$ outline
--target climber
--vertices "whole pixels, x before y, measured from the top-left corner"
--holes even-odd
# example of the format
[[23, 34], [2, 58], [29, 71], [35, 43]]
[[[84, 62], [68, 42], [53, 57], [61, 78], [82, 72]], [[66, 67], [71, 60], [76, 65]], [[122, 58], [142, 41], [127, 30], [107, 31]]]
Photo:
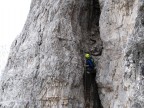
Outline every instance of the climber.
[[91, 73], [95, 73], [95, 66], [94, 59], [90, 56], [91, 55], [87, 53], [85, 54], [86, 62], [86, 70], [88, 74]]

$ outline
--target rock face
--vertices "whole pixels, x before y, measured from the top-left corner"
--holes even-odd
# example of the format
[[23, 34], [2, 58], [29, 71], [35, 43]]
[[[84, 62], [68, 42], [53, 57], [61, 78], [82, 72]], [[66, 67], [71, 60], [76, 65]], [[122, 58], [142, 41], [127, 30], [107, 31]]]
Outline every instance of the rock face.
[[100, 60], [99, 61], [99, 76], [97, 80], [100, 88], [101, 88], [101, 97], [102, 103], [104, 108], [144, 108], [144, 101], [143, 74], [144, 54], [143, 50], [144, 46], [144, 41], [143, 31], [144, 33], [143, 20], [144, 4], [142, 0], [106, 0], [105, 2], [101, 1], [102, 5], [101, 6], [100, 29], [100, 35], [103, 42], [103, 52]]
[[[100, 98], [103, 108], [144, 108], [144, 91], [143, 87], [144, 69], [144, 41], [143, 33], [144, 31], [144, 4], [142, 0], [98, 0], [73, 0], [32, 0], [29, 15], [20, 36], [13, 42], [7, 65], [1, 79], [0, 98], [0, 108], [84, 108], [86, 101], [84, 97], [84, 85], [83, 81], [84, 65], [84, 56], [85, 52], [90, 52], [95, 58], [97, 66], [97, 75], [96, 80], [98, 84]], [[96, 108], [93, 104], [97, 102], [96, 96], [91, 96], [95, 101], [89, 101], [90, 105], [90, 108]]]
[[[93, 14], [95, 6], [92, 0], [86, 1], [88, 0], [68, 0], [64, 1], [60, 0], [32, 0], [29, 14], [26, 22], [22, 32], [13, 43], [11, 47], [11, 52], [9, 56], [8, 62], [1, 80], [0, 99], [0, 107], [3, 108], [66, 108], [84, 108], [85, 103], [84, 100], [84, 94], [83, 79], [84, 67], [83, 60], [84, 51], [89, 51], [87, 43], [89, 43], [90, 38], [91, 34], [91, 30], [96, 23], [98, 24], [99, 19], [95, 20], [94, 16], [95, 17], [100, 18]], [[97, 43], [93, 40], [95, 44], [101, 46], [101, 42]], [[93, 35], [99, 31], [97, 30], [93, 30]], [[97, 39], [100, 37], [98, 35]], [[92, 48], [91, 51], [94, 52]]]

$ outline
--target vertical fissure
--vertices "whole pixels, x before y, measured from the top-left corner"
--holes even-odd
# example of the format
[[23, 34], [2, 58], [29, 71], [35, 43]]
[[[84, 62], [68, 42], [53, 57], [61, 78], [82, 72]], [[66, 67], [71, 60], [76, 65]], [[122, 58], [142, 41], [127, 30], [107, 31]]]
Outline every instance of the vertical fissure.
[[[100, 9], [99, 1], [97, 0], [87, 0], [88, 14], [88, 23], [87, 27], [88, 33], [88, 41], [86, 42], [87, 46], [86, 52], [90, 53], [93, 57], [97, 65], [98, 59], [98, 57], [101, 56], [102, 52], [103, 46], [100, 36], [99, 26], [100, 12], [101, 14]], [[101, 102], [98, 91], [98, 86], [96, 82], [96, 75], [97, 69], [93, 71], [96, 71], [93, 73], [88, 74], [86, 68], [85, 69], [83, 77], [84, 90], [85, 104], [85, 108], [102, 108]]]

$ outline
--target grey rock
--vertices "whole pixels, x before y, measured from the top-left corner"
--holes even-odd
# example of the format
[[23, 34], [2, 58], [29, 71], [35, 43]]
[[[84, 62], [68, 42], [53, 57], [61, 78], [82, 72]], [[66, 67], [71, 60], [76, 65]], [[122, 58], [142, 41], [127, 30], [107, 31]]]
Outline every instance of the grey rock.
[[[64, 1], [60, 0], [32, 0], [29, 14], [24, 27], [21, 33], [12, 44], [8, 62], [0, 82], [0, 107], [3, 108], [73, 108], [85, 108], [83, 77], [84, 69], [84, 56], [85, 52], [90, 52], [96, 61], [97, 73], [96, 81], [98, 84], [98, 90], [103, 108], [144, 108], [144, 71], [144, 35], [144, 20], [144, 4], [142, 0], [99, 0], [99, 4], [97, 0], [68, 0]], [[90, 108], [92, 108], [94, 103], [90, 100]], [[92, 99], [94, 96], [90, 95]], [[95, 103], [98, 102], [94, 100]]]
[[[90, 37], [88, 36], [92, 36], [91, 30], [96, 23], [100, 20], [91, 19], [98, 16], [89, 16], [94, 13], [89, 12], [94, 10], [91, 5], [87, 5], [92, 3], [92, 1], [80, 0], [68, 0], [64, 1], [60, 0], [32, 0], [28, 17], [23, 29], [20, 35], [16, 38], [11, 47], [11, 51], [8, 60], [7, 65], [1, 79], [0, 84], [1, 85], [0, 92], [0, 107], [3, 108], [67, 108], [84, 108], [85, 103], [84, 100], [83, 75], [84, 71], [83, 65], [84, 58], [83, 58], [85, 51], [91, 51], [95, 54], [94, 48], [90, 49], [86, 43], [89, 43]], [[93, 44], [99, 45], [103, 44], [99, 41], [99, 43], [94, 42]], [[93, 35], [95, 35], [98, 30], [93, 30]], [[93, 45], [95, 47], [99, 50], [97, 46]], [[96, 38], [100, 40], [99, 36]]]
[[100, 25], [100, 35], [103, 42], [103, 52], [100, 60], [99, 61], [99, 67], [98, 65], [99, 74], [97, 77], [97, 81], [101, 90], [101, 100], [104, 107], [105, 108], [143, 108], [144, 106], [144, 96], [142, 92], [143, 92], [143, 59], [144, 55], [143, 54], [143, 30], [144, 32], [143, 25], [143, 1], [139, 0], [106, 0], [101, 10]]

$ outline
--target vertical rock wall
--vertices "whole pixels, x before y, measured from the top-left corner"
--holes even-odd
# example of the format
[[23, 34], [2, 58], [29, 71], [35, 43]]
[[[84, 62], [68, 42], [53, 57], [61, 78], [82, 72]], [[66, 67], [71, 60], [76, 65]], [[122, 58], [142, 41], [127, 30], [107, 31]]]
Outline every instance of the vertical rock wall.
[[[7, 65], [1, 79], [0, 86], [0, 107], [3, 108], [85, 108], [84, 91], [83, 79], [84, 69], [84, 53], [89, 52], [93, 55], [101, 54], [102, 50], [102, 42], [100, 38], [99, 29], [100, 6], [98, 0], [64, 0], [66, 1], [58, 0], [32, 0], [29, 14], [27, 20], [23, 29], [20, 35], [16, 39], [13, 43], [11, 47], [11, 51], [9, 56]], [[95, 100], [98, 96], [98, 93], [94, 96], [90, 97], [92, 100], [89, 104], [93, 107], [98, 105]], [[94, 90], [97, 87], [93, 87], [94, 95], [96, 92]]]
[[13, 43], [6, 68], [1, 80], [0, 97], [0, 107], [3, 108], [73, 108], [84, 108], [85, 104], [83, 89], [83, 71], [84, 73], [83, 55], [85, 52], [89, 52], [95, 56], [95, 60], [97, 60], [97, 79], [101, 101], [104, 108], [144, 108], [143, 88], [144, 64], [144, 53], [143, 48], [144, 44], [143, 40], [144, 10], [144, 4], [142, 0], [99, 0], [99, 4], [97, 0], [68, 0], [64, 1], [60, 0], [32, 0], [30, 12], [22, 32]]
[[9, 56], [8, 62], [1, 80], [0, 99], [0, 107], [3, 108], [84, 108], [83, 80], [82, 78], [84, 70], [83, 67], [83, 60], [82, 56], [85, 46], [83, 45], [88, 35], [88, 16], [89, 11], [87, 3], [89, 1], [83, 0], [46, 0], [32, 0], [29, 14], [26, 22], [22, 32], [18, 38], [14, 41], [11, 48], [11, 52]]
[[142, 108], [144, 107], [143, 80], [143, 49], [144, 45], [143, 36], [143, 2], [142, 0], [106, 0], [104, 1], [100, 0], [101, 3], [103, 3], [101, 6], [100, 28], [100, 35], [103, 42], [103, 51], [99, 64], [98, 69], [99, 67], [99, 76], [97, 77], [97, 81], [98, 81], [101, 93], [101, 98], [104, 108]]

